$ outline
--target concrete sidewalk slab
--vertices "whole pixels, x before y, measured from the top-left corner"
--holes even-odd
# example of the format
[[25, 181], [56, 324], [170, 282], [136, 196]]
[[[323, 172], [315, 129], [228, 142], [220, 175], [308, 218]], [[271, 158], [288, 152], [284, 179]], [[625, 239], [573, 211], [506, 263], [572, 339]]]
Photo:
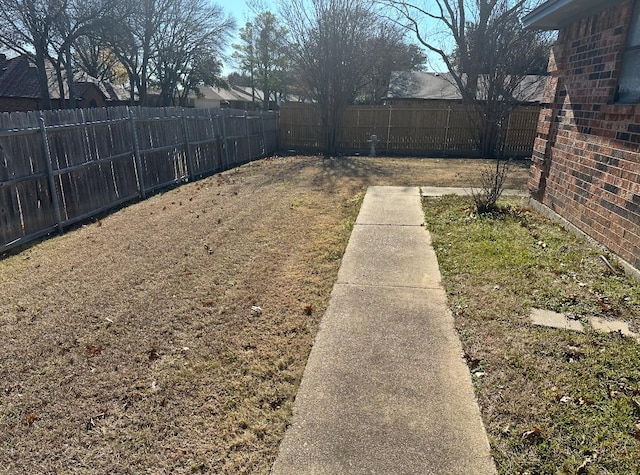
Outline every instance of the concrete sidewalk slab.
[[441, 313], [447, 301], [443, 291], [434, 299], [425, 299], [421, 289], [381, 289], [337, 284], [332, 297], [331, 305], [324, 317], [322, 333], [343, 336], [339, 338], [319, 338], [314, 346], [296, 402], [296, 416], [293, 425], [289, 428], [273, 473], [278, 475], [291, 474], [484, 474], [493, 473], [493, 467], [466, 365], [460, 356], [462, 349], [454, 332], [451, 314]]
[[356, 225], [352, 232], [348, 250], [343, 258], [336, 282], [380, 286], [439, 287], [440, 281], [439, 268], [434, 254], [432, 259], [425, 259], [425, 253], [433, 252], [430, 245], [429, 235], [422, 226], [360, 226]]
[[589, 317], [590, 323], [594, 329], [607, 333], [620, 332], [622, 335], [639, 340], [640, 340], [640, 335], [631, 331], [627, 322], [616, 320], [606, 320], [606, 319], [593, 316]]
[[[420, 208], [413, 206], [417, 197], [419, 197], [419, 190], [415, 187], [389, 187], [373, 186], [368, 188], [367, 192], [363, 201], [356, 223], [362, 225], [414, 225], [418, 226], [424, 224], [424, 214]], [[394, 199], [387, 199], [392, 195]]]
[[[385, 189], [376, 187], [366, 192], [371, 194], [362, 221], [354, 227], [330, 301], [311, 352], [295, 402], [293, 420], [285, 435], [272, 471], [273, 475], [412, 474], [496, 474], [473, 389], [470, 374], [461, 356], [462, 350], [440, 281], [440, 274], [428, 232], [413, 219], [421, 207], [418, 189]], [[413, 209], [404, 214], [405, 218], [391, 224], [387, 215], [406, 206]]]
[[580, 332], [584, 332], [584, 328], [582, 324], [579, 320], [572, 320], [568, 318], [563, 314], [547, 310], [535, 308], [532, 308], [530, 314], [530, 322], [535, 325], [555, 328]]

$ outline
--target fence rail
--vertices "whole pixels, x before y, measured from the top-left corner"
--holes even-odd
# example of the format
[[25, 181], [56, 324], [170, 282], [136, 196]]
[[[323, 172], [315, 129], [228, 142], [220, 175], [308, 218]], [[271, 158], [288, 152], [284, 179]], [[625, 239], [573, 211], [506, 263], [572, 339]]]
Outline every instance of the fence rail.
[[[338, 148], [345, 153], [361, 152], [368, 153], [370, 135], [376, 135], [378, 140], [378, 151], [385, 154], [440, 155], [478, 155], [477, 130], [470, 122], [468, 113], [463, 104], [439, 105], [435, 106], [427, 104], [420, 106], [395, 105], [389, 106], [350, 106], [345, 113]], [[284, 103], [280, 110], [280, 141], [283, 148], [319, 149], [321, 145], [319, 141], [320, 119], [318, 111], [310, 104]], [[540, 108], [536, 106], [521, 106], [511, 113], [504, 127], [504, 144], [503, 153], [509, 156], [528, 156], [532, 153]]]
[[0, 114], [0, 252], [55, 231], [62, 232], [64, 227], [170, 185], [193, 180], [274, 153], [278, 148], [278, 116], [271, 112], [250, 112], [226, 109], [139, 108], [119, 107], [98, 109], [84, 109]]

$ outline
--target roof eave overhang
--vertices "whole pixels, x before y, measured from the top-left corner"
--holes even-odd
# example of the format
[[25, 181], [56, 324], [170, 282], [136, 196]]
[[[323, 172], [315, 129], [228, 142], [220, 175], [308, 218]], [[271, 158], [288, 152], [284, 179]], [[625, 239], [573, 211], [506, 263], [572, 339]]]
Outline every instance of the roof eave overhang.
[[603, 11], [610, 7], [623, 2], [625, 0], [599, 0], [597, 3], [590, 0], [549, 0], [538, 7], [522, 18], [522, 22], [525, 28], [544, 30], [557, 30], [568, 24], [573, 22], [580, 18]]

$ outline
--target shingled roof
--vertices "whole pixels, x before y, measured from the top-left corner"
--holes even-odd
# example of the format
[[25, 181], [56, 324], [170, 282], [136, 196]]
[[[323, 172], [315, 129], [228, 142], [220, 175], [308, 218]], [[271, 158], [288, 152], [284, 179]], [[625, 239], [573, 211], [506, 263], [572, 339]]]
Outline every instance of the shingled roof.
[[[387, 98], [392, 99], [451, 100], [461, 100], [462, 96], [450, 73], [441, 73], [414, 71], [407, 71], [403, 72], [393, 72]], [[522, 80], [514, 92], [515, 99], [522, 102], [540, 102], [544, 89], [546, 76], [526, 75]], [[482, 88], [483, 76], [480, 77], [478, 96], [482, 97]]]
[[[37, 99], [41, 98], [36, 66], [30, 58], [23, 56], [7, 59], [5, 55], [0, 55], [0, 97]], [[129, 98], [126, 89], [123, 87], [104, 82], [80, 72], [76, 77], [74, 84], [76, 94], [81, 96], [85, 90], [93, 85], [99, 88], [107, 101], [125, 101]], [[47, 72], [50, 99], [59, 99], [60, 95], [54, 68], [48, 65]], [[68, 94], [68, 88], [65, 80], [64, 83], [65, 94]]]
[[36, 70], [35, 66], [25, 57], [20, 56], [16, 58], [8, 59], [4, 55], [0, 57], [0, 97], [13, 97], [39, 99], [41, 95], [38, 84]]

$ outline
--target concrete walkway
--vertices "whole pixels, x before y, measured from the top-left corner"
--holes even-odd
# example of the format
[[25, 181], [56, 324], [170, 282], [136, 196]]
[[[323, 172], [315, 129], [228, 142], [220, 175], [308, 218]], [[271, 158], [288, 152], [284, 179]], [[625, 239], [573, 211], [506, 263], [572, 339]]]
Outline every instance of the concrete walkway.
[[292, 425], [288, 428], [272, 471], [273, 475], [412, 474], [495, 474], [495, 469], [473, 391], [470, 374], [461, 356], [462, 350], [447, 303], [429, 233], [425, 231], [418, 187], [369, 187], [348, 245], [329, 304], [308, 361], [295, 403]]

